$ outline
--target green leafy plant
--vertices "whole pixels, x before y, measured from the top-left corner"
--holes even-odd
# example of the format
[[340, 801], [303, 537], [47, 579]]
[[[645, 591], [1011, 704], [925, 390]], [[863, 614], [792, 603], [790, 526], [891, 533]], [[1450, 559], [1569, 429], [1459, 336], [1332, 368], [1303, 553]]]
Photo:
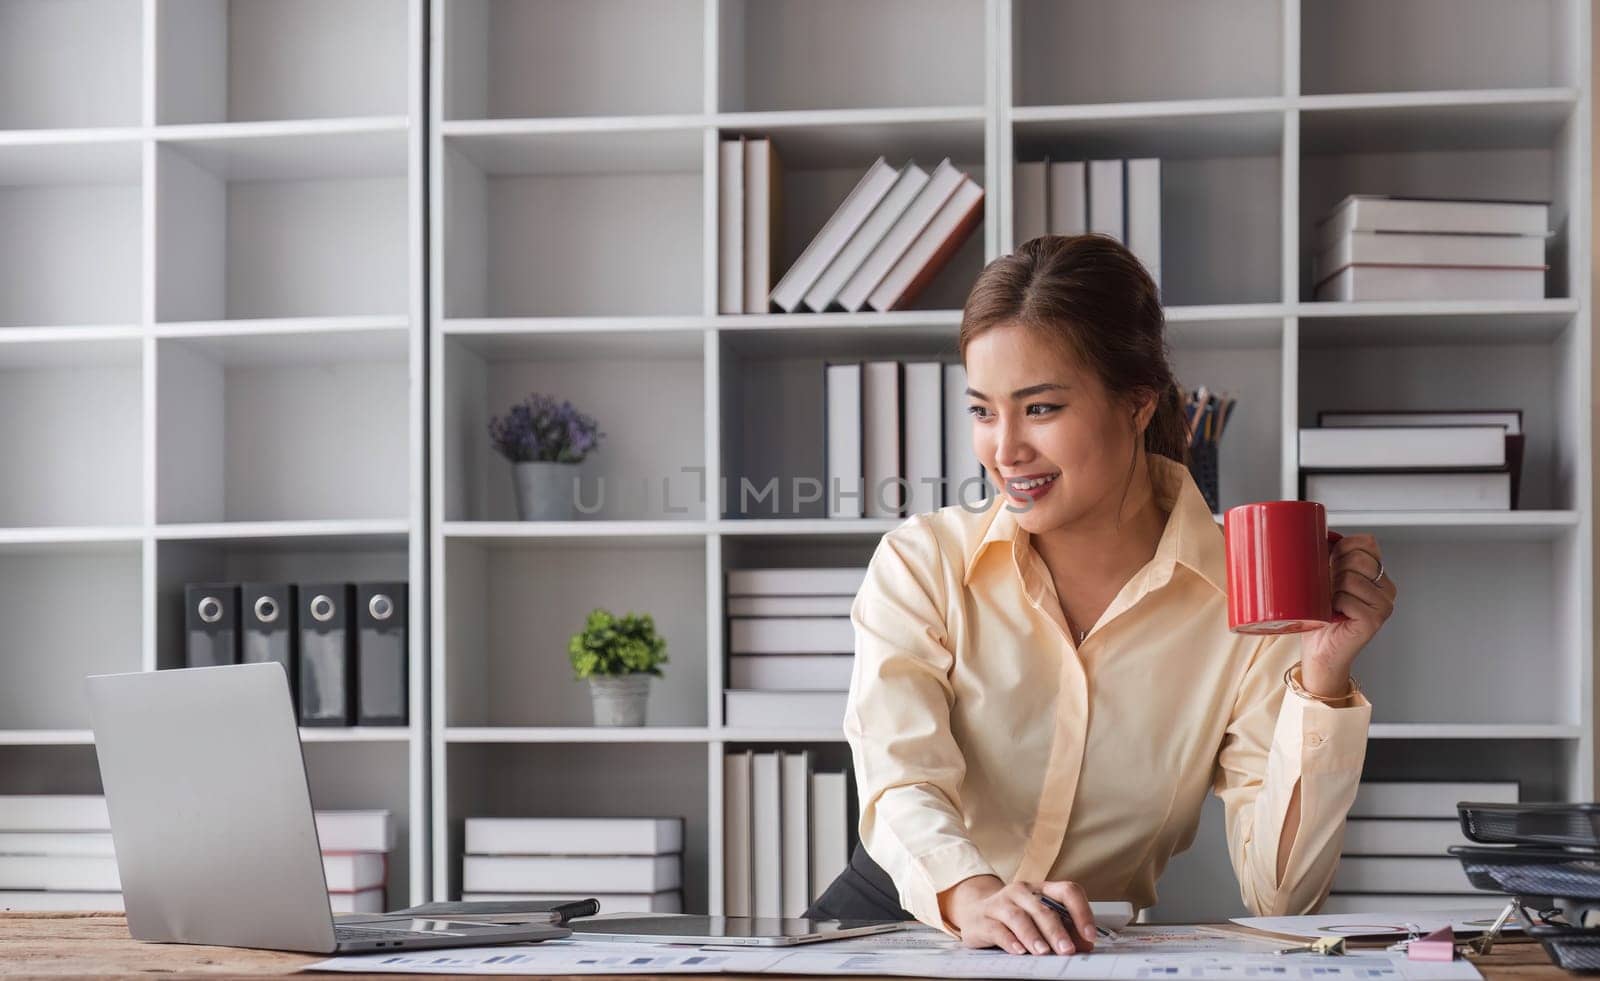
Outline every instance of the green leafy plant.
[[629, 613], [619, 617], [604, 609], [597, 608], [588, 615], [584, 629], [573, 635], [569, 642], [569, 656], [578, 680], [596, 676], [614, 676], [641, 673], [661, 677], [660, 665], [667, 663], [666, 642], [657, 635], [652, 615]]

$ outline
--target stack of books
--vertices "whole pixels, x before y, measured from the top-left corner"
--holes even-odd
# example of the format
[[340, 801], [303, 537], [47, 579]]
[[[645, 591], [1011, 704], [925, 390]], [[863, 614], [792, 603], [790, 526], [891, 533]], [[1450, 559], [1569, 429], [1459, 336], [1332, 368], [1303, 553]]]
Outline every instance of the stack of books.
[[724, 900], [728, 916], [801, 917], [808, 906], [847, 867], [854, 825], [847, 772], [814, 772], [811, 752], [747, 752], [727, 754], [724, 761]]
[[1541, 299], [1545, 297], [1545, 241], [1549, 234], [1549, 204], [1537, 203], [1403, 198], [1374, 195], [1346, 196], [1320, 224], [1312, 277], [1318, 301], [1394, 300]]
[[719, 226], [719, 314], [767, 313], [774, 259], [774, 246], [779, 236], [781, 212], [778, 195], [782, 169], [770, 139], [739, 139], [720, 143]]
[[1319, 412], [1319, 427], [1300, 430], [1301, 499], [1317, 501], [1334, 510], [1378, 511], [1393, 510], [1509, 510], [1517, 508], [1524, 443], [1520, 409], [1465, 411]]
[[877, 361], [862, 363], [833, 363], [824, 365], [825, 501], [829, 518], [894, 517], [933, 511], [952, 504], [979, 507], [988, 494], [983, 470], [973, 451], [964, 366], [934, 362]]
[[1341, 857], [1323, 913], [1379, 913], [1482, 906], [1485, 902], [1466, 877], [1458, 859], [1446, 853], [1449, 846], [1468, 843], [1461, 830], [1456, 804], [1461, 801], [1515, 803], [1520, 791], [1516, 782], [1362, 782], [1349, 813]]
[[1124, 244], [1142, 262], [1159, 288], [1161, 281], [1161, 162], [1155, 158], [1124, 160], [1066, 161], [1046, 160], [1016, 163], [1014, 174], [1014, 241], [1019, 245], [1035, 237], [1047, 234], [1073, 236], [1092, 232], [1107, 235]]
[[[881, 312], [905, 308], [920, 294], [978, 226], [983, 216], [983, 188], [946, 159], [930, 172], [913, 162], [896, 168], [881, 157], [876, 160], [772, 290], [767, 300], [782, 312], [842, 310], [855, 313], [867, 308]], [[722, 271], [726, 276], [742, 264], [728, 250], [727, 227], [723, 228]], [[724, 215], [729, 206], [724, 193]]]
[[[107, 807], [103, 796], [0, 796], [0, 909], [122, 911], [124, 906]], [[389, 811], [316, 811], [315, 816], [331, 907], [336, 914], [386, 911], [387, 853], [395, 846], [396, 830]]]
[[603, 912], [682, 913], [682, 857], [684, 838], [682, 818], [502, 818], [475, 817], [465, 820], [465, 853], [462, 872], [463, 901], [539, 900], [566, 901], [597, 898]]
[[725, 725], [738, 728], [840, 729], [853, 665], [854, 637], [849, 608], [865, 577], [865, 568], [837, 568], [742, 569], [728, 572], [726, 595], [728, 621], [729, 685], [725, 692]]

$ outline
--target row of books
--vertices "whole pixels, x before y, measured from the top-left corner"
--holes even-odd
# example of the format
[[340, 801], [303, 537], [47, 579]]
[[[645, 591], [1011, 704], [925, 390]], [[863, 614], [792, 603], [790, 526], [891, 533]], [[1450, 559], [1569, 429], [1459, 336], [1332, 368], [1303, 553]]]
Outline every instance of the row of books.
[[755, 752], [729, 753], [724, 760], [724, 900], [728, 916], [800, 917], [811, 903], [847, 866], [854, 824], [849, 775], [844, 772], [814, 772], [811, 752]]
[[1318, 501], [1336, 510], [1511, 510], [1517, 507], [1525, 439], [1520, 410], [1448, 411], [1320, 412], [1317, 427], [1299, 430], [1299, 449], [1302, 499]]
[[1545, 297], [1545, 248], [1549, 230], [1549, 204], [1537, 202], [1420, 199], [1358, 194], [1345, 197], [1319, 224], [1312, 279], [1318, 301], [1390, 300], [1541, 299]]
[[1014, 241], [1019, 244], [1045, 234], [1061, 235], [1104, 234], [1121, 242], [1140, 259], [1159, 288], [1161, 281], [1161, 160], [1154, 158], [1122, 160], [1058, 161], [1048, 159], [1016, 163], [1014, 171]]
[[829, 518], [896, 517], [936, 510], [955, 503], [977, 506], [987, 497], [986, 478], [972, 448], [964, 366], [937, 362], [876, 361], [861, 363], [837, 363], [824, 365], [825, 501]]
[[[31, 795], [0, 797], [0, 909], [122, 911], [124, 906], [105, 797], [90, 795]], [[389, 811], [316, 811], [315, 815], [330, 903], [334, 912], [382, 912], [386, 909], [387, 857], [396, 842], [397, 828]]]
[[551, 818], [504, 818], [470, 817], [464, 822], [463, 901], [547, 900], [560, 902], [595, 897], [605, 913], [626, 912], [682, 913], [682, 855], [685, 843], [682, 817], [609, 818], [605, 817]]
[[407, 683], [408, 667], [407, 584], [403, 582], [375, 583], [198, 583], [185, 586], [186, 666], [195, 667], [264, 662], [283, 665], [302, 726], [405, 726], [408, 720]]
[[[734, 157], [770, 156], [770, 151], [735, 151], [723, 145], [723, 182], [719, 196], [723, 224], [719, 238], [721, 289], [719, 308], [724, 312], [767, 312], [769, 305], [784, 312], [842, 310], [856, 313], [867, 307], [880, 312], [905, 308], [921, 293], [979, 225], [983, 216], [984, 189], [946, 158], [930, 172], [912, 161], [896, 168], [879, 156], [768, 294], [757, 294], [754, 283], [744, 283], [742, 306], [733, 305], [740, 294], [727, 281], [761, 261], [740, 251], [770, 249], [770, 240], [741, 240], [730, 219], [737, 210], [741, 174], [728, 172]], [[770, 210], [771, 202], [761, 194], [775, 194], [775, 165], [764, 168], [758, 163], [755, 168], [768, 176], [752, 180], [748, 171], [743, 174], [745, 216]], [[771, 236], [757, 217], [746, 224], [745, 232]], [[751, 300], [764, 301], [752, 311]], [[747, 147], [765, 141], [745, 141]]]
[[866, 575], [863, 567], [760, 568], [729, 571], [726, 586], [729, 664], [728, 686], [725, 692], [725, 725], [740, 728], [782, 728], [837, 731], [842, 725], [853, 663], [854, 637], [849, 608]]
[[1517, 803], [1520, 791], [1517, 782], [1478, 782], [1363, 782], [1349, 813], [1339, 865], [1323, 913], [1408, 911], [1483, 904], [1465, 876], [1460, 861], [1446, 853], [1449, 846], [1469, 843], [1462, 832], [1456, 804], [1461, 801]]

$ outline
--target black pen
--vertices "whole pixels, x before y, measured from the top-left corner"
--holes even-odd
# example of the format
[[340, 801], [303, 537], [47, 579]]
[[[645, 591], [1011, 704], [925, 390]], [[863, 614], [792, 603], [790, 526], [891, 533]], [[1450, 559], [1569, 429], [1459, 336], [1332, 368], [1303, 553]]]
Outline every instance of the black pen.
[[[1057, 913], [1076, 935], [1076, 925], [1069, 910], [1058, 901], [1044, 894], [1036, 894], [1043, 905]], [[1117, 940], [1117, 934], [1112, 930], [1096, 925], [1096, 933], [1099, 938]]]

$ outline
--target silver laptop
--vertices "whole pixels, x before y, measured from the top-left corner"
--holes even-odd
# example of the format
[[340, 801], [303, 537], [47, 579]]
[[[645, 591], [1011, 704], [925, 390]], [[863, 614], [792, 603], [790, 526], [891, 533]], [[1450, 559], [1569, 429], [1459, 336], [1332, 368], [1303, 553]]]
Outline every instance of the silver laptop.
[[295, 717], [285, 672], [276, 662], [89, 677], [88, 686], [97, 752], [129, 927], [135, 939], [325, 953], [348, 953], [522, 942], [566, 937], [571, 931], [545, 923], [472, 923], [395, 914], [335, 920], [331, 911]]

